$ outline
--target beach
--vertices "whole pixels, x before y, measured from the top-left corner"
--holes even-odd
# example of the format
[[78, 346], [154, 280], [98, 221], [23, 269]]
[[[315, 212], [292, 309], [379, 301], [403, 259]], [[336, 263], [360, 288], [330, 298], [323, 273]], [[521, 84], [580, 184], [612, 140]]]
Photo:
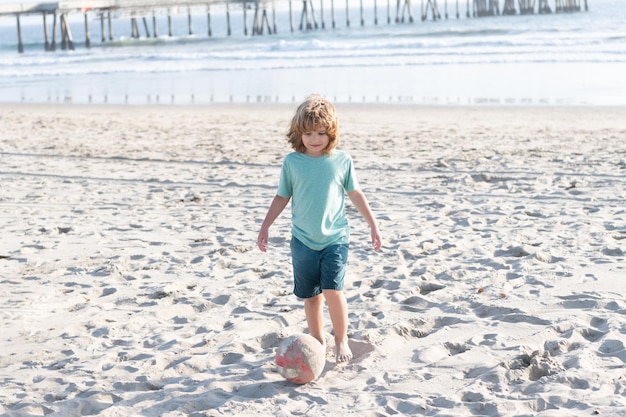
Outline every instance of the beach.
[[[0, 229], [0, 382], [0, 416], [118, 416], [122, 417], [307, 416], [623, 416], [626, 412], [626, 141], [626, 107], [364, 105], [340, 103], [341, 148], [353, 156], [360, 185], [368, 197], [384, 238], [381, 252], [372, 251], [367, 226], [350, 203], [346, 207], [351, 223], [351, 245], [346, 290], [353, 361], [336, 366], [330, 345], [325, 368], [318, 380], [302, 386], [286, 382], [277, 371], [273, 356], [282, 339], [307, 330], [302, 304], [292, 293], [290, 257], [290, 210], [286, 210], [270, 230], [270, 246], [264, 255], [256, 247], [256, 235], [277, 187], [282, 158], [291, 151], [284, 136], [295, 104], [222, 104], [199, 106], [0, 104]], [[327, 341], [332, 344], [331, 327], [326, 313]]]

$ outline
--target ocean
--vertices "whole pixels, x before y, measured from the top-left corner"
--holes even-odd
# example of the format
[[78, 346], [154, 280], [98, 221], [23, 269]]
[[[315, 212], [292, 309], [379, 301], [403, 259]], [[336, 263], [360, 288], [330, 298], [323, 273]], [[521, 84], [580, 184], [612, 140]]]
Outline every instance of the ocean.
[[[42, 16], [24, 16], [21, 20], [25, 52], [17, 53], [16, 20], [14, 16], [0, 16], [0, 103], [63, 103], [192, 105], [196, 104], [265, 102], [292, 103], [315, 91], [337, 102], [442, 105], [518, 105], [615, 106], [626, 105], [626, 10], [623, 0], [588, 0], [589, 11], [582, 12], [466, 18], [466, 0], [460, 0], [458, 20], [455, 1], [448, 1], [448, 19], [444, 14], [445, 1], [439, 0], [440, 20], [421, 20], [420, 2], [412, 1], [414, 22], [395, 23], [395, 2], [391, 4], [388, 24], [388, 2], [364, 3], [362, 17], [359, 1], [351, 0], [346, 13], [346, 2], [334, 2], [335, 25], [332, 29], [332, 13], [330, 0], [323, 3], [324, 29], [317, 0], [315, 1], [318, 29], [299, 30], [302, 2], [293, 2], [294, 29], [292, 33], [287, 0], [277, 0], [275, 4], [276, 34], [251, 35], [253, 10], [247, 9], [248, 34], [244, 34], [243, 10], [241, 4], [230, 4], [231, 36], [228, 32], [225, 5], [211, 5], [211, 33], [209, 37], [206, 6], [192, 9], [192, 36], [185, 9], [172, 16], [172, 37], [168, 33], [167, 17], [163, 9], [156, 14], [158, 37], [147, 36], [141, 19], [138, 23], [141, 38], [132, 39], [130, 15], [114, 15], [113, 24], [114, 41], [101, 43], [100, 17], [88, 13], [91, 47], [86, 47], [83, 15], [77, 12], [69, 16], [75, 50], [44, 51]], [[147, 18], [149, 34], [153, 35], [152, 14]]]

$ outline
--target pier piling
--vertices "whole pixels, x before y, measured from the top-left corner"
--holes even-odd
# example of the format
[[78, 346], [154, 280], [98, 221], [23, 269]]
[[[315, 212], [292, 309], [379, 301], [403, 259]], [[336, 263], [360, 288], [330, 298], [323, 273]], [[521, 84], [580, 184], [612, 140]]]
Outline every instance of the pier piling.
[[555, 9], [557, 13], [564, 12], [575, 12], [580, 11], [580, 0], [556, 0], [556, 2]]
[[262, 21], [259, 16], [259, 12], [260, 8], [258, 3], [255, 3], [255, 9], [253, 21], [252, 31], [252, 35], [262, 34], [263, 28], [261, 27]]
[[189, 6], [187, 10], [188, 12], [188, 33], [190, 36], [193, 35], [192, 16], [191, 9]]
[[360, 20], [361, 26], [364, 26], [365, 24], [364, 15], [363, 4], [363, 0], [360, 0]]
[[262, 35], [266, 26], [267, 28], [268, 34], [272, 34], [273, 32], [265, 4], [261, 7], [258, 2], [255, 5], [255, 11], [254, 15], [253, 24], [252, 35]]
[[374, 0], [374, 25], [378, 25], [378, 21], [377, 6], [377, 2], [378, 1]]
[[107, 11], [108, 29], [109, 37], [109, 41], [113, 41], [114, 39], [113, 31], [112, 26], [111, 11], [109, 10]]
[[148, 24], [146, 17], [147, 16], [143, 16], [142, 18], [144, 29], [146, 34], [146, 38], [150, 38], [150, 34]]
[[263, 33], [263, 27], [264, 23], [267, 28], [268, 32], [268, 34], [275, 34], [275, 32], [272, 28], [272, 26], [270, 22], [266, 7], [264, 5], [262, 13], [261, 34]]
[[61, 49], [63, 50], [67, 50], [68, 46], [67, 31], [66, 33], [64, 13], [59, 16], [59, 21], [61, 33]]
[[505, 0], [502, 13], [504, 15], [515, 15], [516, 13], [515, 4], [514, 0]]
[[[396, 9], [396, 20], [395, 18], [396, 23], [405, 23], [405, 15], [408, 11], [409, 23], [413, 23], [413, 18], [410, 4], [410, 0], [397, 0]], [[403, 10], [400, 12], [400, 8]], [[423, 6], [423, 0], [422, 1]]]
[[247, 16], [247, 2], [244, 0], [243, 7], [243, 21], [244, 35], [248, 35]]
[[430, 7], [433, 21], [442, 19], [438, 9], [437, 0], [427, 0], [426, 6], [424, 8], [424, 4], [422, 0], [422, 21], [426, 20], [428, 17], [428, 11]]
[[158, 37], [158, 35], [157, 21], [155, 13], [153, 10], [152, 17], [153, 35], [154, 39]]
[[57, 15], [55, 12], [53, 15], [52, 34], [51, 38], [50, 51], [55, 51], [56, 49], [56, 37], [57, 19]]
[[84, 19], [85, 39], [85, 46], [88, 48], [92, 47], [91, 46], [90, 38], [89, 21], [87, 13], [85, 11], [84, 15]]
[[231, 27], [230, 16], [229, 5], [229, 1], [227, 0], [226, 3], [226, 12], [227, 30], [227, 35], [230, 36], [231, 36]]
[[315, 29], [318, 29], [319, 27], [317, 16], [314, 9], [313, 1], [311, 0], [309, 0], [310, 9], [311, 11], [311, 15], [313, 19], [313, 25]]
[[548, 3], [548, 0], [539, 0], [538, 11], [539, 14], [548, 14], [552, 13], [552, 11]]
[[534, 0], [519, 0], [520, 13], [521, 15], [534, 14]]
[[64, 15], [65, 24], [66, 36], [69, 50], [73, 50], [75, 49], [71, 29], [69, 24], [69, 20], [66, 12]]
[[24, 51], [21, 29], [20, 15], [19, 12], [16, 16], [17, 22], [17, 26], [18, 46], [18, 53], [23, 53]]
[[275, 4], [276, 3], [272, 2], [272, 10], [273, 28], [273, 33], [276, 34], [277, 32], [278, 27], [277, 22], [277, 18], [276, 13]]
[[47, 14], [45, 11], [43, 14], [42, 12], [43, 18], [44, 38], [44, 50], [46, 51], [50, 51], [50, 46], [48, 29], [47, 24]]
[[[301, 16], [300, 27], [299, 25], [300, 30], [312, 30], [313, 28], [318, 29], [318, 23], [313, 6], [312, 0], [303, 0], [303, 8]], [[310, 8], [310, 13], [308, 12]]]
[[210, 37], [212, 36], [211, 19], [211, 11], [210, 6], [211, 5], [207, 4], [207, 16], [208, 32], [208, 36]]
[[140, 38], [139, 37], [139, 33], [138, 26], [136, 21], [136, 17], [132, 16], [131, 19], [131, 38], [136, 39]]
[[68, 35], [68, 30], [67, 26], [66, 17], [64, 13], [62, 13], [59, 17], [59, 24], [61, 35], [61, 48], [62, 50], [73, 49], [70, 45], [70, 43]]
[[[473, 7], [473, 14], [475, 17], [494, 16], [499, 14], [499, 0], [474, 0]], [[515, 0], [505, 0], [503, 15], [516, 13], [514, 4]], [[520, 4], [527, 0], [519, 0]]]

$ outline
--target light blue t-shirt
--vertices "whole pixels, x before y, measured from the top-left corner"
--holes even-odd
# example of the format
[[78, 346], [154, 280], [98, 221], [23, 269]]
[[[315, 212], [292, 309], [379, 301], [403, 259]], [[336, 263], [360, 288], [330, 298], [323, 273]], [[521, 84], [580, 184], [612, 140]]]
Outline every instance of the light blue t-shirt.
[[331, 156], [325, 155], [315, 158], [309, 156], [303, 153], [293, 152], [287, 155], [284, 159], [277, 194], [282, 197], [291, 197], [292, 207], [292, 234], [310, 249], [321, 250], [329, 246], [337, 244], [347, 244], [349, 240], [349, 228], [344, 208], [345, 200], [345, 193], [356, 190], [358, 185], [351, 156], [345, 152], [334, 150]]

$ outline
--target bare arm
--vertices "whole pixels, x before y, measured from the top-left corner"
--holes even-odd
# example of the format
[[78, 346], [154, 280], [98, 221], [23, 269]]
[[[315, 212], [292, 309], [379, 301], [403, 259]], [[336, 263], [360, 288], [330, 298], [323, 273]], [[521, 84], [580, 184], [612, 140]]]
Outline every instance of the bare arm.
[[376, 221], [373, 215], [368, 202], [363, 192], [359, 189], [347, 193], [351, 201], [363, 217], [370, 227], [371, 239], [374, 250], [377, 251], [381, 248], [382, 242]]
[[261, 226], [260, 231], [258, 235], [257, 242], [258, 247], [262, 252], [266, 252], [269, 236], [269, 228], [274, 222], [282, 212], [290, 200], [290, 197], [283, 197], [276, 195], [273, 199], [267, 214]]

